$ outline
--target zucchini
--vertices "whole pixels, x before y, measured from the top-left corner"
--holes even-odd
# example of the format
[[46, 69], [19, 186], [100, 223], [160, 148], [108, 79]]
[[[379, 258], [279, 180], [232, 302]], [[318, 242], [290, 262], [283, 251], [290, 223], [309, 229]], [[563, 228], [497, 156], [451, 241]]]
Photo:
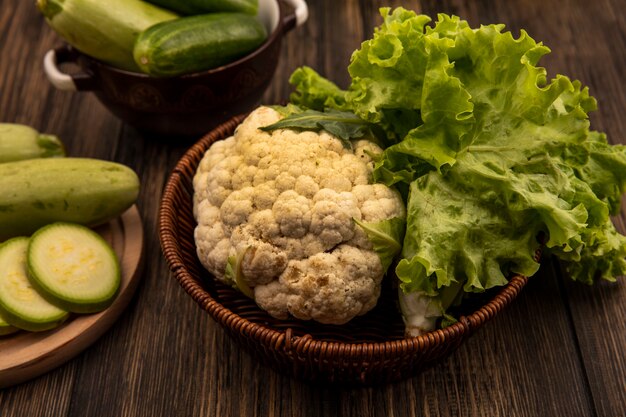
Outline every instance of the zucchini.
[[0, 314], [0, 336], [4, 336], [7, 335], [12, 334], [18, 331], [19, 329], [13, 326], [11, 326]]
[[153, 76], [173, 76], [211, 69], [231, 62], [253, 51], [263, 43], [267, 36], [266, 29], [255, 17], [240, 13], [217, 13], [186, 17], [167, 22], [156, 24], [140, 34], [134, 48], [134, 58], [141, 70]]
[[0, 241], [15, 236], [28, 236], [44, 225], [59, 221], [69, 222], [92, 226], [104, 223], [118, 216], [135, 202], [139, 189], [139, 180], [134, 171], [124, 165], [102, 160], [83, 158], [49, 158], [47, 159], [34, 159], [0, 164]]
[[160, 22], [177, 18], [177, 14], [140, 0], [37, 0], [37, 6], [52, 28], [71, 45], [88, 55], [118, 68], [130, 71], [139, 71], [132, 57], [133, 46], [139, 33], [151, 26]]
[[219, 12], [239, 12], [254, 15], [258, 13], [258, 0], [190, 0], [186, 1], [182, 0], [147, 0], [151, 3], [177, 12], [183, 15], [195, 15]]
[[102, 311], [111, 304], [119, 289], [121, 277], [119, 263], [113, 250], [102, 237], [87, 227], [68, 223], [54, 223], [38, 230], [31, 238], [27, 255], [28, 270], [33, 286], [52, 303], [74, 313], [92, 313]]
[[0, 246], [0, 311], [4, 318], [13, 326], [24, 330], [35, 331], [41, 331], [51, 329], [57, 326], [68, 318], [69, 313], [48, 302], [31, 284], [28, 277], [26, 257], [30, 239], [23, 237], [17, 237], [9, 240]]
[[14, 161], [37, 158], [50, 157], [60, 157], [65, 156], [65, 151], [63, 145], [56, 135], [41, 134], [31, 127], [22, 124], [4, 123], [0, 123], [0, 163]]

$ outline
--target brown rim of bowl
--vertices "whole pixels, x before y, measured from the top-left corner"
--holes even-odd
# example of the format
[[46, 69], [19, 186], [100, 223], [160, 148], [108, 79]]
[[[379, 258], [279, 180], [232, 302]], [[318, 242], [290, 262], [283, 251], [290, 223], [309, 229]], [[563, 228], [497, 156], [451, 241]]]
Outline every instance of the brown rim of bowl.
[[72, 47], [73, 50], [89, 62], [104, 67], [111, 72], [115, 72], [139, 78], [154, 79], [156, 78], [165, 80], [169, 78], [186, 79], [191, 79], [204, 76], [215, 73], [224, 71], [242, 64], [253, 59], [264, 52], [268, 47], [276, 41], [278, 37], [283, 36], [285, 32], [291, 30], [295, 23], [295, 15], [285, 15], [285, 7], [281, 0], [277, 0], [279, 11], [279, 18], [276, 26], [265, 41], [256, 49], [250, 53], [230, 63], [211, 69], [182, 75], [166, 77], [155, 77], [148, 74], [125, 70], [115, 67], [104, 62], [91, 57], [83, 53]]
[[[279, 330], [252, 322], [236, 314], [221, 304], [208, 293], [194, 276], [188, 271], [181, 253], [178, 237], [178, 216], [173, 208], [180, 199], [178, 191], [183, 185], [183, 178], [192, 179], [199, 161], [212, 143], [230, 136], [246, 115], [240, 115], [224, 123], [203, 137], [184, 154], [177, 164], [167, 182], [164, 191], [159, 212], [159, 235], [163, 253], [174, 276], [186, 292], [221, 325], [240, 335], [277, 350], [295, 354], [297, 358], [344, 357], [352, 363], [361, 360], [373, 361], [396, 356], [428, 353], [427, 363], [431, 355], [441, 357], [457, 346], [474, 331], [497, 314], [517, 296], [528, 281], [527, 277], [516, 275], [490, 300], [480, 308], [467, 316], [461, 316], [457, 322], [443, 329], [438, 329], [420, 336], [382, 342], [339, 342], [315, 339], [309, 333], [302, 336], [295, 336], [290, 328]], [[430, 349], [441, 348], [447, 341], [452, 342], [444, 351], [434, 352]], [[535, 253], [535, 260], [539, 260], [540, 252]]]

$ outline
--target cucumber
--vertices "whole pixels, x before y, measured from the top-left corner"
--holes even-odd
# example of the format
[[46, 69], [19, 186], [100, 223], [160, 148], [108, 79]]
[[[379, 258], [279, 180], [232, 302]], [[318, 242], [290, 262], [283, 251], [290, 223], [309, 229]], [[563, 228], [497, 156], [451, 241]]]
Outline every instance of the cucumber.
[[119, 263], [113, 250], [102, 237], [87, 227], [68, 223], [54, 223], [40, 229], [31, 236], [27, 257], [28, 269], [32, 284], [50, 302], [68, 311], [76, 313], [92, 313], [101, 311], [110, 305], [118, 292], [121, 280]]
[[60, 157], [65, 156], [65, 151], [62, 143], [55, 135], [41, 134], [31, 127], [22, 124], [4, 123], [0, 123], [0, 163], [36, 158], [55, 157]]
[[151, 3], [177, 12], [183, 15], [195, 15], [219, 12], [239, 12], [254, 15], [258, 13], [258, 0], [190, 0], [186, 1], [182, 0], [147, 0]]
[[132, 54], [134, 44], [139, 33], [151, 26], [160, 22], [177, 18], [177, 14], [140, 0], [37, 0], [37, 6], [52, 28], [71, 45], [88, 55], [118, 68], [135, 72], [139, 70], [134, 62]]
[[26, 257], [30, 239], [23, 237], [16, 237], [0, 245], [0, 311], [3, 317], [13, 326], [24, 330], [35, 331], [49, 330], [56, 327], [68, 318], [69, 313], [46, 301], [31, 284], [28, 277]]
[[134, 203], [138, 195], [140, 181], [134, 171], [124, 165], [102, 160], [83, 158], [49, 158], [47, 159], [34, 159], [0, 164], [0, 241], [17, 236], [28, 236], [44, 225], [59, 221], [71, 222], [91, 226], [105, 223], [118, 216]]
[[211, 69], [231, 62], [245, 55], [259, 47], [267, 37], [266, 29], [255, 17], [240, 13], [216, 13], [186, 17], [171, 21], [156, 24], [140, 34], [134, 48], [134, 58], [141, 70], [153, 76], [173, 76]]

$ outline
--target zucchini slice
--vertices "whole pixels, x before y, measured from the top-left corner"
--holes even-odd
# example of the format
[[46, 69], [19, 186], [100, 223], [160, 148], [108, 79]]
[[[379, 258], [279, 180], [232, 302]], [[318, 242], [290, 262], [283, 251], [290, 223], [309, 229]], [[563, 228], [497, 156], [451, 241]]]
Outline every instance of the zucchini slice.
[[0, 312], [7, 323], [17, 328], [32, 331], [41, 331], [55, 328], [69, 316], [68, 312], [63, 310], [44, 299], [32, 285], [28, 278], [26, 257], [29, 239], [25, 237], [17, 237], [7, 241], [0, 246]]
[[0, 336], [3, 336], [11, 334], [17, 332], [19, 329], [13, 326], [11, 326], [0, 314]]
[[87, 227], [76, 224], [58, 222], [44, 227], [33, 234], [29, 245], [27, 259], [30, 276], [34, 286], [54, 304], [74, 313], [91, 313], [103, 310], [112, 303], [119, 289], [121, 279], [119, 263], [114, 251], [102, 237]]

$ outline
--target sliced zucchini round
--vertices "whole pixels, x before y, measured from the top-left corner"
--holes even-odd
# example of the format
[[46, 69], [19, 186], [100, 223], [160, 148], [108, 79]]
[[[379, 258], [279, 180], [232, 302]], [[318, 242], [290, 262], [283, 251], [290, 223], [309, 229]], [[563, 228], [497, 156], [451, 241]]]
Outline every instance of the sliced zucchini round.
[[52, 304], [42, 297], [32, 285], [28, 278], [26, 257], [29, 239], [24, 237], [18, 237], [9, 240], [0, 245], [0, 313], [7, 323], [17, 328], [32, 331], [41, 331], [55, 328], [69, 316], [68, 312]]
[[53, 223], [38, 230], [31, 238], [27, 258], [30, 277], [33, 284], [49, 301], [62, 308], [75, 313], [91, 313], [102, 311], [112, 303], [119, 289], [121, 277], [118, 259], [109, 244], [99, 234], [84, 226], [68, 223]]
[[19, 329], [13, 326], [11, 326], [0, 314], [0, 336], [3, 336], [11, 334], [17, 332]]

